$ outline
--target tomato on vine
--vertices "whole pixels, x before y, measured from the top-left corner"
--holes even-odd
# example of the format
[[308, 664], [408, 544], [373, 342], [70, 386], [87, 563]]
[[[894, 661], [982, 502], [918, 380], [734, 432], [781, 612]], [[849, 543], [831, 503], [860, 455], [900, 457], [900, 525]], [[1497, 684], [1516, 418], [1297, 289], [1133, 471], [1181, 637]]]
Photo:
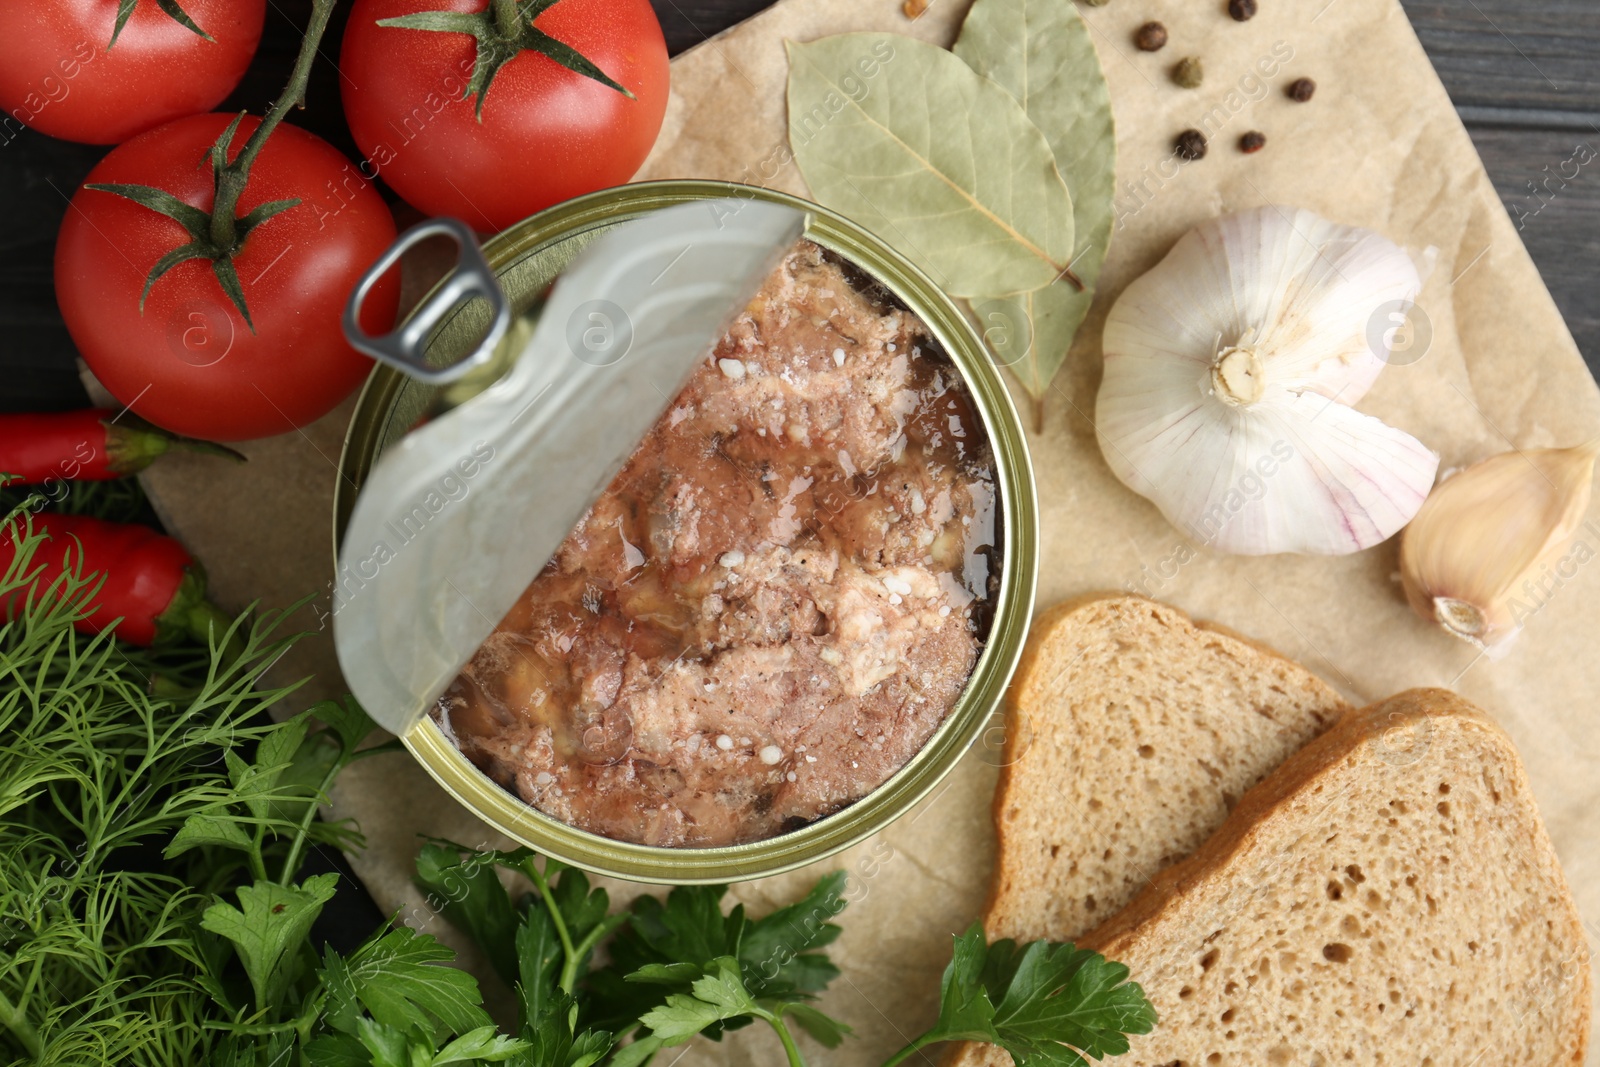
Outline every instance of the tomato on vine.
[[345, 33], [340, 63], [345, 117], [366, 158], [365, 171], [381, 175], [394, 191], [424, 213], [458, 216], [483, 232], [498, 230], [562, 200], [629, 180], [649, 153], [661, 126], [668, 97], [669, 69], [664, 37], [649, 0], [356, 0]]
[[172, 119], [212, 110], [239, 82], [255, 53], [262, 34], [266, 0], [181, 0], [117, 0], [0, 0], [0, 103], [9, 141], [16, 122], [57, 138], [96, 144], [115, 144]]
[[[109, 153], [75, 195], [56, 242], [55, 277], [58, 300], [69, 330], [90, 369], [121, 403], [157, 426], [189, 437], [234, 441], [292, 431], [330, 411], [362, 381], [372, 364], [344, 341], [340, 324], [344, 303], [358, 278], [396, 237], [392, 216], [376, 192], [338, 151], [310, 133], [279, 123], [299, 99], [334, 0], [316, 0], [312, 22], [288, 89], [264, 119], [216, 114], [189, 116], [140, 135]], [[387, 329], [398, 300], [398, 278], [382, 281], [367, 303], [364, 326], [373, 333]]]

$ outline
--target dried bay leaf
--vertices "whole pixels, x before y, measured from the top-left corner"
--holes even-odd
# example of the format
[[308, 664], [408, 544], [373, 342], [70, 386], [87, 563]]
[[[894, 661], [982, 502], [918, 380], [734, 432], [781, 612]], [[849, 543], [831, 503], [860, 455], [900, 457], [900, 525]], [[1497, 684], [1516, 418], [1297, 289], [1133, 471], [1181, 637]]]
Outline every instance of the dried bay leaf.
[[810, 44], [789, 43], [789, 135], [795, 159], [815, 199], [880, 235], [922, 267], [950, 294], [968, 297], [1027, 292], [1047, 286], [1066, 268], [1075, 245], [1072, 201], [1049, 144], [1012, 95], [945, 50], [891, 33], [852, 33], [825, 38]]
[[1041, 401], [1088, 310], [1110, 240], [1114, 219], [1115, 135], [1109, 92], [1088, 29], [1071, 0], [977, 0], [968, 14], [953, 53], [1007, 90], [1022, 106], [1049, 143], [1059, 169], [1072, 193], [1077, 243], [1069, 265], [1084, 287], [1081, 291], [1065, 277], [1033, 293], [984, 302], [977, 310], [986, 337], [1011, 344], [1012, 352], [1003, 357], [1036, 401]]

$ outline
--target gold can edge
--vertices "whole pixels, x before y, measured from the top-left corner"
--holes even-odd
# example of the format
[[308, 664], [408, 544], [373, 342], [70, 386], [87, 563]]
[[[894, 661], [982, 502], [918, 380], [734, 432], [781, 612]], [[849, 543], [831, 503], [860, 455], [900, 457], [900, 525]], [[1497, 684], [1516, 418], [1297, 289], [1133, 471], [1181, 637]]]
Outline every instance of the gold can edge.
[[[595, 873], [660, 884], [720, 883], [770, 876], [814, 863], [864, 840], [905, 814], [944, 780], [975, 741], [999, 703], [1021, 656], [1034, 603], [1038, 549], [1037, 502], [1026, 438], [1010, 395], [967, 316], [926, 275], [875, 235], [847, 219], [808, 201], [760, 188], [716, 181], [680, 180], [620, 186], [566, 202], [521, 222], [484, 243], [484, 254], [498, 274], [567, 235], [674, 204], [720, 197], [745, 197], [787, 204], [807, 213], [807, 236], [850, 260], [895, 293], [934, 333], [968, 386], [994, 450], [1002, 532], [1001, 581], [989, 636], [960, 697], [925, 746], [882, 785], [848, 808], [792, 833], [741, 845], [706, 849], [672, 849], [622, 842], [590, 834], [537, 811], [478, 771], [427, 716], [402, 737], [402, 743], [447, 793], [497, 831], [522, 844]], [[362, 481], [376, 459], [384, 425], [403, 383], [397, 372], [379, 366], [363, 385], [342, 449], [333, 520], [335, 568], [343, 527]]]

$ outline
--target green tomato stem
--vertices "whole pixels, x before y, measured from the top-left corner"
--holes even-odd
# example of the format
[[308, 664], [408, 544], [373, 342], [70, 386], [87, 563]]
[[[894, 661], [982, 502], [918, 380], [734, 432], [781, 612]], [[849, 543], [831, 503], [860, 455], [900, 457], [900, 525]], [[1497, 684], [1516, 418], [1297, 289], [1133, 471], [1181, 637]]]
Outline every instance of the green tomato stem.
[[508, 39], [517, 39], [521, 34], [524, 24], [520, 0], [492, 0], [493, 11], [496, 28], [502, 36]]
[[271, 106], [236, 158], [224, 168], [216, 193], [210, 220], [210, 236], [214, 247], [221, 252], [232, 251], [237, 241], [236, 215], [238, 202], [247, 184], [250, 169], [268, 138], [292, 107], [302, 107], [311, 69], [337, 0], [313, 0], [313, 10], [294, 66], [284, 91]]

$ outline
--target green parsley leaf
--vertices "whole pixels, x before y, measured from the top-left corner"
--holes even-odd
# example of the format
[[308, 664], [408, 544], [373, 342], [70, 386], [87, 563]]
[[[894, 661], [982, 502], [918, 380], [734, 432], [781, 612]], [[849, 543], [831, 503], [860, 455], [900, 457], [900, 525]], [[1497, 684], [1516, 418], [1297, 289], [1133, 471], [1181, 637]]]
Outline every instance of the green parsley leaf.
[[345, 753], [354, 752], [369, 735], [377, 730], [377, 726], [351, 694], [339, 700], [329, 700], [318, 703], [309, 709], [310, 714], [330, 728], [338, 738]]
[[254, 765], [262, 779], [270, 784], [275, 783], [279, 775], [290, 766], [307, 735], [309, 723], [303, 713], [280, 724], [263, 737], [257, 748]]
[[[742, 980], [751, 997], [775, 1010], [785, 1004], [805, 1001], [836, 978], [840, 971], [817, 949], [834, 942], [841, 930], [832, 920], [844, 909], [845, 873], [836, 872], [820, 880], [802, 900], [758, 920], [747, 919], [742, 905], [722, 914], [726, 886], [683, 886], [672, 889], [665, 901], [647, 895], [635, 899], [629, 923], [610, 944], [610, 966], [589, 975], [590, 1013], [595, 1024], [621, 1031], [674, 996], [693, 996], [692, 984], [707, 973], [708, 961], [728, 956], [739, 962]], [[755, 1016], [740, 1014], [711, 1021], [702, 1031], [709, 1039], [720, 1040], [723, 1031], [749, 1026]], [[800, 1026], [815, 1025], [819, 1033], [843, 1032], [847, 1029], [812, 1009]]]
[[503, 1062], [529, 1049], [529, 1042], [499, 1034], [491, 1023], [463, 1034], [439, 1049], [432, 1059], [432, 1067], [442, 1067], [449, 1064], [484, 1062]]
[[519, 971], [516, 987], [519, 1003], [519, 1022], [522, 1032], [527, 1033], [557, 1011], [555, 1003], [562, 998], [558, 988], [558, 975], [562, 965], [564, 951], [552, 919], [546, 909], [536, 906], [529, 909], [515, 935], [515, 948]]
[[518, 915], [497, 873], [497, 865], [511, 865], [504, 862], [506, 854], [469, 852], [458, 847], [431, 842], [424, 845], [416, 861], [416, 881], [428, 892], [430, 905], [482, 947], [499, 976], [508, 984], [518, 981], [519, 975]]
[[688, 994], [672, 994], [660, 1005], [643, 1015], [640, 1021], [666, 1047], [677, 1045], [698, 1034], [708, 1026], [722, 1019], [723, 1015], [716, 1006], [704, 1002]]
[[853, 1033], [853, 1028], [829, 1016], [805, 1002], [793, 1002], [782, 1005], [781, 1015], [792, 1020], [816, 1041], [829, 1049], [838, 1048], [845, 1037]]
[[983, 970], [987, 947], [981, 925], [974, 923], [963, 936], [956, 937], [951, 961], [944, 971], [941, 984], [940, 1014], [933, 1031], [941, 1036], [936, 1040], [973, 1040], [985, 1042], [998, 1042], [998, 1036], [993, 1027], [994, 1008], [983, 982]]
[[646, 1034], [617, 1050], [608, 1063], [608, 1067], [640, 1067], [651, 1059], [663, 1046], [662, 1040], [652, 1035]]
[[589, 1067], [604, 1057], [611, 1050], [612, 1038], [608, 1032], [590, 1030], [574, 1035], [572, 1027], [574, 998], [557, 992], [549, 999], [548, 1008], [531, 1026], [524, 1026], [523, 1035], [528, 1044], [528, 1054], [517, 1061], [517, 1067]]
[[402, 927], [367, 943], [345, 960], [328, 947], [319, 978], [327, 994], [326, 1014], [329, 1026], [361, 1036], [362, 1008], [377, 1022], [401, 1032], [424, 1021], [435, 1033], [463, 1034], [491, 1025], [476, 980], [466, 972], [446, 965], [454, 960], [454, 953], [431, 937]]
[[824, 989], [840, 972], [824, 954], [806, 951], [822, 947], [836, 940], [842, 928], [830, 921], [844, 909], [845, 871], [836, 871], [818, 881], [804, 899], [747, 924], [739, 941], [738, 954], [753, 995], [761, 998], [797, 992], [814, 993]]
[[1128, 982], [1129, 969], [1089, 950], [1067, 944], [1036, 941], [1020, 946], [1008, 939], [985, 946], [982, 928], [977, 923], [956, 939], [952, 960], [943, 975], [940, 1016], [933, 1030], [912, 1044], [916, 1047], [947, 1040], [975, 1040], [1001, 1045], [1021, 1067], [1087, 1067], [1083, 1055], [1096, 1059], [1129, 1051], [1127, 1035], [1149, 1033], [1157, 1019], [1139, 984]]
[[258, 1009], [276, 1008], [283, 993], [299, 971], [296, 953], [324, 904], [334, 896], [338, 875], [331, 873], [310, 877], [298, 887], [260, 881], [238, 889], [239, 908], [220, 900], [205, 910], [201, 923], [203, 928], [233, 941], [251, 984]]
[[306, 1060], [313, 1067], [372, 1067], [372, 1053], [351, 1033], [332, 1033], [317, 1036], [303, 1047]]
[[652, 896], [640, 896], [635, 902], [630, 923], [634, 937], [628, 938], [626, 931], [618, 936], [619, 943], [630, 943], [638, 949], [638, 963], [628, 969], [633, 970], [647, 962], [693, 962], [702, 964], [720, 956], [736, 956], [746, 923], [742, 904], [737, 906], [724, 916], [720, 905], [727, 886], [674, 886], [665, 902]]
[[[1156, 1014], [1137, 983], [1128, 982], [1129, 969], [1090, 950], [1040, 941], [1020, 946], [1007, 939], [990, 945], [984, 975], [991, 999], [997, 1001], [993, 1023], [1003, 1044], [1020, 1063], [1035, 1058], [1052, 1062], [1061, 1058], [1060, 1046], [1067, 1045], [1096, 1059], [1129, 1051], [1128, 1033], [1150, 1033], [1156, 1022]], [[1082, 1060], [1069, 1056], [1060, 1062], [1079, 1064]]]
[[253, 846], [252, 840], [235, 819], [227, 816], [198, 813], [189, 816], [163, 850], [163, 858], [171, 859], [193, 848], [207, 846], [222, 847], [245, 851], [251, 850]]
[[684, 962], [665, 964], [648, 964], [629, 974], [626, 979], [631, 982], [665, 985], [680, 985], [686, 987], [703, 974], [703, 969], [695, 964]]
[[371, 1053], [371, 1067], [412, 1067], [408, 1050], [411, 1045], [404, 1031], [388, 1026], [365, 1017], [357, 1019], [356, 1038]]
[[[626, 926], [611, 940], [608, 967], [590, 973], [585, 984], [590, 993], [589, 1016], [594, 1025], [620, 1032], [636, 1024], [642, 1015], [662, 1003], [672, 993], [688, 993], [692, 982], [704, 973], [705, 962], [723, 956], [738, 956], [740, 939], [747, 924], [741, 905], [724, 916], [720, 905], [727, 886], [674, 886], [665, 901], [646, 894], [634, 899]], [[713, 1027], [706, 1036], [720, 1040], [721, 1027]]]
[[719, 1018], [729, 1018], [739, 1015], [766, 1015], [746, 988], [738, 961], [728, 957], [721, 957], [708, 962], [705, 975], [691, 985], [694, 998], [719, 1009]]
[[745, 987], [738, 961], [729, 955], [708, 961], [704, 975], [694, 981], [688, 994], [677, 993], [669, 995], [664, 1003], [642, 1016], [640, 1022], [667, 1047], [679, 1044], [698, 1034], [714, 1023], [742, 1016], [752, 1016], [771, 1019], [771, 1014], [759, 1006]]
[[271, 797], [274, 787], [286, 764], [265, 768], [257, 764], [248, 763], [231, 749], [224, 753], [224, 760], [235, 795], [235, 801], [244, 803], [250, 815], [256, 820], [265, 820], [271, 817]]

